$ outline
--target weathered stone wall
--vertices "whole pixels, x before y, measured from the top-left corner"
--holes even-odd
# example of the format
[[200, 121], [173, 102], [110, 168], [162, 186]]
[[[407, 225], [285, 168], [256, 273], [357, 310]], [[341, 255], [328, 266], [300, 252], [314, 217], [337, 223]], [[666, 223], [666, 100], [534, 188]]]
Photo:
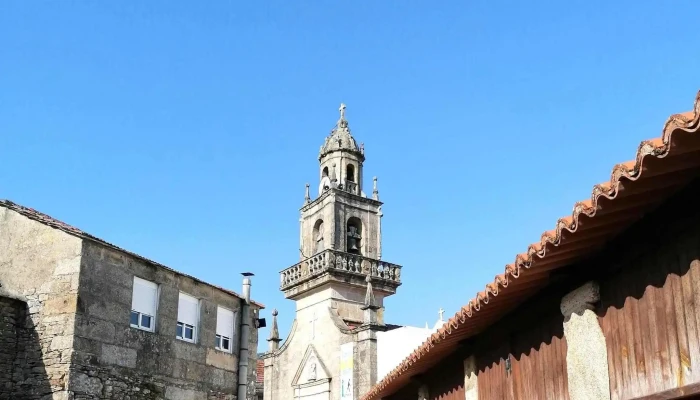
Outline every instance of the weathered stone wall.
[[[233, 354], [214, 350], [217, 304], [236, 311], [239, 319], [241, 299], [219, 289], [94, 242], [82, 239], [28, 218], [14, 211], [0, 207], [0, 296], [24, 299], [26, 312], [16, 325], [17, 344], [10, 384], [5, 373], [0, 380], [0, 392], [10, 386], [10, 399], [49, 399], [53, 400], [84, 399], [236, 399], [240, 320], [233, 339]], [[160, 284], [159, 303], [155, 334], [131, 328], [129, 322], [134, 275]], [[180, 290], [202, 299], [200, 331], [198, 345], [176, 340], [178, 296]], [[253, 399], [257, 340], [257, 330], [252, 328], [250, 338], [249, 398]], [[252, 310], [250, 319], [257, 318], [257, 310]]]
[[[223, 291], [160, 267], [148, 264], [136, 258], [98, 244], [86, 243], [84, 248], [83, 267], [80, 283], [81, 308], [76, 317], [74, 363], [71, 369], [70, 389], [75, 393], [75, 398], [148, 399], [198, 400], [203, 399], [235, 399], [237, 391], [238, 349], [238, 325], [234, 339], [233, 354], [214, 350], [217, 304], [233, 310], [240, 319], [241, 300]], [[155, 333], [131, 328], [129, 323], [134, 275], [160, 284]], [[201, 299], [200, 324], [197, 345], [176, 339], [177, 313], [179, 290]], [[257, 341], [257, 332], [253, 328], [251, 335], [249, 368], [250, 398], [254, 395], [254, 381]]]
[[54, 399], [67, 398], [68, 369], [72, 355], [72, 336], [78, 298], [77, 294], [82, 246], [80, 239], [30, 219], [5, 208], [0, 208], [0, 284], [3, 295], [26, 300], [27, 314], [19, 326], [16, 364], [13, 369], [13, 399], [39, 399], [52, 394]]
[[0, 296], [0, 400], [9, 400], [11, 395], [14, 391], [13, 375], [14, 365], [17, 360], [18, 345], [20, 325], [24, 318], [24, 310], [26, 306], [24, 303], [17, 300]]

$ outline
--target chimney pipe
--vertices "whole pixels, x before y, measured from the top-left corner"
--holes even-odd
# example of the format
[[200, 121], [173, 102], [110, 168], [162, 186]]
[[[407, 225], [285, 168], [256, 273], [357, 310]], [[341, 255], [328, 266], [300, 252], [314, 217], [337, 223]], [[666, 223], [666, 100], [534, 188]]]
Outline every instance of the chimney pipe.
[[250, 302], [251, 280], [249, 277], [254, 275], [251, 273], [243, 273], [242, 301], [241, 314], [240, 339], [239, 348], [238, 382], [237, 400], [248, 400], [247, 392], [248, 382], [248, 371], [250, 332], [250, 325], [252, 321], [250, 314]]

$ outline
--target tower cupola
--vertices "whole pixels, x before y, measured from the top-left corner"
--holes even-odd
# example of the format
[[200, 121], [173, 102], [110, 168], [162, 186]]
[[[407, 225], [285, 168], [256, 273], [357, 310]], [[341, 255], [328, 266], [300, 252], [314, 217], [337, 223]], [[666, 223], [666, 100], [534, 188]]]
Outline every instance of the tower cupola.
[[319, 195], [331, 188], [337, 188], [358, 195], [362, 195], [362, 166], [365, 159], [363, 145], [358, 146], [356, 141], [352, 135], [345, 115], [346, 105], [341, 103], [339, 110], [340, 117], [321, 147], [319, 152], [320, 174]]

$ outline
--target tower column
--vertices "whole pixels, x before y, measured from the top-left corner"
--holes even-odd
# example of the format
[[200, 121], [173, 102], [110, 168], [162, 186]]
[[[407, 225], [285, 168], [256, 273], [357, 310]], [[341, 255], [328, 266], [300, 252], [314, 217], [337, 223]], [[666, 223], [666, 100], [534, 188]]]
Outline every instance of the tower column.
[[356, 400], [366, 393], [376, 384], [378, 375], [377, 356], [377, 331], [382, 329], [377, 325], [364, 325], [356, 329], [360, 330], [356, 334], [356, 344], [354, 354], [354, 391]]

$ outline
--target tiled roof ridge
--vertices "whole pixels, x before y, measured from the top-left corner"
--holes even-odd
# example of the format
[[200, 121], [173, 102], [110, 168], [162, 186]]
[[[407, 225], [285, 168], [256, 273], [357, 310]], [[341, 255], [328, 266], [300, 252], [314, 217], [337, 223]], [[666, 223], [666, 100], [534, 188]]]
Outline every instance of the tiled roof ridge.
[[613, 200], [617, 195], [620, 181], [623, 177], [633, 181], [641, 177], [643, 160], [650, 155], [661, 159], [668, 154], [673, 134], [678, 131], [690, 132], [697, 129], [700, 122], [700, 90], [694, 101], [693, 111], [671, 115], [665, 123], [660, 137], [642, 141], [638, 147], [634, 160], [618, 164], [613, 167], [609, 181], [594, 185], [590, 200], [575, 202], [571, 216], [559, 218], [554, 229], [545, 232], [541, 235], [540, 242], [529, 245], [526, 252], [516, 255], [514, 262], [506, 265], [504, 273], [496, 276], [493, 282], [487, 284], [484, 291], [480, 292], [448, 320], [437, 332], [433, 334], [370, 390], [361, 400], [371, 400], [391, 382], [399, 377], [433, 347], [439, 343], [462, 325], [485, 305], [489, 303], [490, 298], [498, 296], [501, 288], [506, 288], [511, 281], [518, 278], [522, 268], [529, 269], [535, 256], [542, 259], [546, 254], [546, 244], [558, 245], [564, 230], [574, 234], [577, 230], [579, 216], [583, 214], [589, 217], [594, 217], [598, 206], [598, 200], [601, 196]]
[[[95, 242], [121, 252], [128, 254], [141, 260], [149, 264], [164, 268], [181, 275], [186, 276], [196, 281], [218, 289], [239, 298], [243, 298], [241, 295], [234, 291], [204, 281], [195, 277], [176, 270], [167, 266], [122, 248], [97, 237], [37, 210], [29, 207], [24, 206], [7, 199], [0, 199], [0, 207], [4, 207], [18, 213], [23, 216], [48, 226], [62, 231], [66, 233], [77, 237]], [[260, 308], [264, 308], [263, 304], [251, 300], [252, 303]]]

